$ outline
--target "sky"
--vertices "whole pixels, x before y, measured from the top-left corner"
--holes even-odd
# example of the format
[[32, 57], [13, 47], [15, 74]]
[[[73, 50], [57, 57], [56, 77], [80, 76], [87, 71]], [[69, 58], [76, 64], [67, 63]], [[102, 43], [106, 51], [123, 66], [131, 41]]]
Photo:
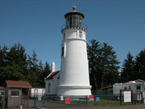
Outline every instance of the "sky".
[[77, 7], [77, 11], [82, 13], [86, 16], [83, 21], [86, 26], [88, 27], [87, 40], [88, 44], [90, 40], [95, 39], [101, 43], [105, 43], [104, 42], [113, 47], [113, 49], [116, 53], [118, 59], [120, 63], [121, 68], [124, 61], [129, 51], [134, 57], [142, 50], [145, 49], [145, 0], [0, 0], [0, 44], [2, 47], [6, 45], [11, 48], [16, 42], [16, 44], [20, 43], [26, 49], [26, 54], [32, 56], [34, 50], [37, 55], [37, 59], [42, 61], [43, 65], [47, 61], [51, 65], [52, 62], [55, 62], [56, 70], [59, 70], [61, 65], [61, 57], [60, 59], [61, 51], [61, 47], [63, 36], [61, 33], [61, 25], [65, 24], [65, 20], [64, 15], [69, 12], [73, 11], [72, 8], [74, 5]]

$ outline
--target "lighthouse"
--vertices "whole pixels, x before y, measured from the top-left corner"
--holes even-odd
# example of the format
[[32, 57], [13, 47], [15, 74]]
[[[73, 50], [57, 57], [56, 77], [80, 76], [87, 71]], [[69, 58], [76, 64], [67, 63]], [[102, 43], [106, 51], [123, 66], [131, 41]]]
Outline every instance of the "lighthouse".
[[87, 48], [86, 44], [87, 44], [86, 38], [87, 30], [87, 26], [83, 24], [83, 19], [85, 16], [81, 12], [77, 12], [76, 10], [76, 6], [73, 6], [73, 11], [71, 12], [69, 12], [64, 15], [65, 19], [65, 23], [62, 27], [61, 32], [63, 36], [63, 38], [61, 46], [61, 66], [59, 83], [58, 88], [57, 95], [68, 96], [92, 95], [91, 94], [91, 88], [89, 78], [89, 71], [87, 53]]

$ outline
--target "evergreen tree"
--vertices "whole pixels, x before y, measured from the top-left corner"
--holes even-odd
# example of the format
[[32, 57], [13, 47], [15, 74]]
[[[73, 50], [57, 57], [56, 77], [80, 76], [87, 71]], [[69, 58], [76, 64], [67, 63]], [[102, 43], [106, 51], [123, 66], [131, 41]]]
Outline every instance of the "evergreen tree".
[[135, 78], [137, 79], [141, 79], [145, 80], [145, 48], [144, 50], [140, 50], [142, 51], [136, 56], [135, 63]]
[[88, 55], [89, 65], [90, 79], [90, 84], [92, 85], [92, 89], [95, 90], [99, 88], [98, 83], [98, 79], [100, 79], [98, 76], [100, 72], [99, 73], [99, 69], [97, 65], [98, 65], [100, 61], [99, 58], [99, 57], [101, 53], [100, 49], [100, 45], [98, 41], [94, 40], [89, 41], [91, 42], [91, 43], [90, 47], [87, 43], [87, 47], [88, 51], [87, 49]]
[[89, 45], [87, 46], [88, 50], [89, 67], [90, 75], [90, 82], [92, 86], [92, 89], [95, 90], [100, 88], [104, 86], [106, 86], [112, 84], [116, 82], [118, 82], [119, 74], [118, 70], [119, 68], [118, 63], [119, 65], [119, 61], [116, 58], [116, 54], [114, 50], [113, 51], [113, 47], [110, 46], [106, 43], [101, 44], [97, 41], [95, 40], [91, 40], [91, 45]]
[[45, 84], [44, 80], [51, 72], [49, 64], [46, 62], [45, 64], [44, 71], [43, 69], [41, 73], [40, 71], [39, 82], [41, 87], [45, 87]]
[[36, 57], [37, 56], [34, 50], [33, 51], [32, 57], [33, 67], [35, 67], [37, 70], [38, 64], [37, 66], [37, 61], [38, 61]]
[[23, 47], [19, 42], [17, 46], [16, 44], [12, 47], [11, 47], [9, 52], [5, 51], [7, 50], [7, 47], [4, 47], [5, 50], [4, 51], [5, 55], [4, 53], [5, 58], [3, 59], [4, 63], [2, 66], [1, 75], [2, 79], [3, 77], [3, 83], [6, 79], [13, 80], [25, 80], [25, 76], [24, 75], [26, 70], [27, 72], [26, 63], [26, 58], [27, 58], [24, 47]]
[[37, 56], [34, 50], [33, 49], [32, 59], [28, 54], [28, 61], [27, 59], [28, 65], [28, 74], [27, 79], [30, 83], [32, 87], [39, 87], [39, 69], [37, 63], [38, 59], [37, 61], [36, 55]]
[[46, 78], [51, 72], [50, 66], [46, 61], [44, 70], [43, 74], [43, 78]]
[[[46, 64], [44, 68], [43, 65], [41, 61], [37, 60], [37, 55], [33, 49], [33, 52], [32, 57], [31, 57], [25, 53], [25, 50], [23, 46], [19, 43], [18, 44], [14, 44], [9, 50], [8, 47], [4, 45], [4, 47], [1, 47], [0, 45], [0, 85], [3, 85], [6, 79], [7, 80], [15, 80], [19, 81], [22, 80], [30, 82], [31, 86], [34, 87], [44, 87], [45, 85], [44, 79], [50, 72], [50, 68], [48, 63], [46, 61]], [[36, 63], [39, 61], [39, 64]], [[27, 58], [28, 56], [28, 60]]]
[[3, 72], [3, 67], [7, 66], [6, 65], [6, 55], [8, 48], [5, 44], [2, 49], [1, 45], [0, 48], [0, 86], [2, 86], [3, 85], [5, 80], [4, 80], [2, 72]]
[[124, 60], [123, 67], [121, 74], [121, 80], [122, 82], [126, 82], [131, 80], [135, 80], [135, 73], [134, 69], [135, 65], [135, 60], [134, 62], [133, 57], [130, 52], [127, 54], [127, 59]]
[[102, 53], [101, 58], [102, 61], [100, 63], [100, 68], [102, 68], [102, 88], [104, 84], [104, 86], [106, 86], [111, 84], [112, 85], [114, 83], [118, 82], [119, 74], [118, 70], [120, 67], [118, 66], [119, 62], [117, 59], [116, 53], [113, 49], [113, 47], [112, 47], [106, 43], [103, 43], [103, 45], [101, 49]]

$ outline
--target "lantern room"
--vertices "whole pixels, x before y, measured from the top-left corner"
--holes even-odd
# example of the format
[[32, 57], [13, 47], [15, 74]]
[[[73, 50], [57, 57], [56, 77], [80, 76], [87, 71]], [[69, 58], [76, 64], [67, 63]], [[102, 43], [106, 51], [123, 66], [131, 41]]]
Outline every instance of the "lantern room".
[[73, 6], [73, 11], [65, 14], [64, 16], [66, 20], [64, 25], [62, 26], [62, 30], [66, 28], [76, 28], [74, 27], [78, 28], [81, 28], [87, 30], [87, 26], [83, 24], [83, 22], [84, 14], [81, 13], [76, 11], [76, 6]]

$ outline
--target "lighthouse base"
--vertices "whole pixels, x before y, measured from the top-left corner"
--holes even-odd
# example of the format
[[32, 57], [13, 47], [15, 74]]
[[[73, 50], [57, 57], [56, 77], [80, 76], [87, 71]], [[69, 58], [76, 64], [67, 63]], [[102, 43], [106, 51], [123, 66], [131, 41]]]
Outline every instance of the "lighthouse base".
[[57, 95], [60, 96], [86, 96], [91, 95], [91, 86], [58, 86], [58, 90]]

